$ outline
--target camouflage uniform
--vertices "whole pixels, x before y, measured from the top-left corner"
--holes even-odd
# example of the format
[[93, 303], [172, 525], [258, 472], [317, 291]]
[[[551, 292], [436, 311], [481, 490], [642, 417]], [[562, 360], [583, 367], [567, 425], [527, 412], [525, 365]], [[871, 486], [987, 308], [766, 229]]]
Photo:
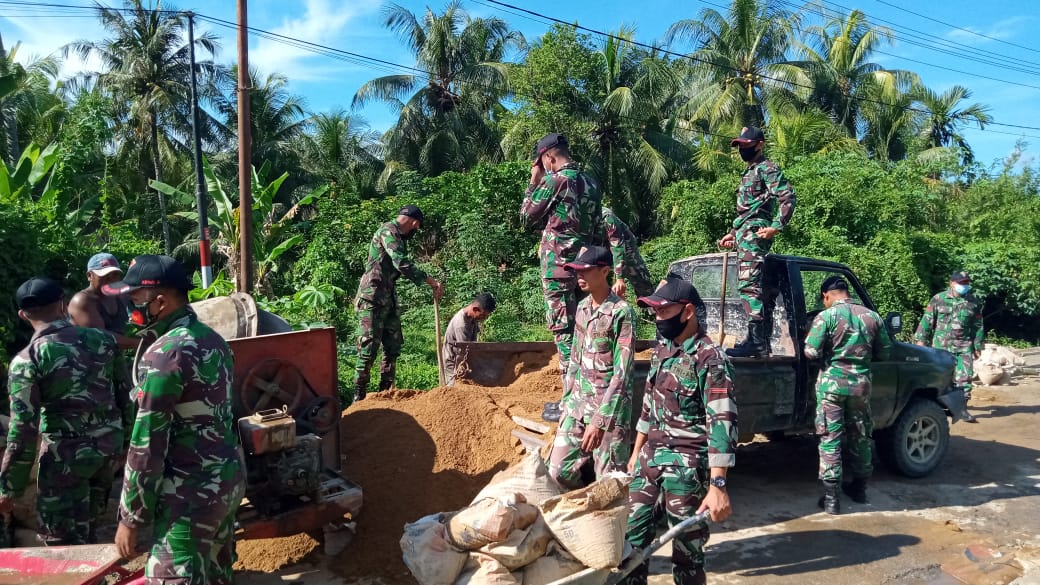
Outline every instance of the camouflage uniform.
[[[639, 454], [630, 493], [630, 511], [627, 538], [635, 548], [642, 548], [650, 544], [655, 535], [658, 514], [663, 509], [671, 526], [695, 514], [707, 492], [711, 467], [730, 467], [734, 465], [737, 436], [737, 409], [732, 394], [732, 375], [730, 363], [723, 352], [704, 333], [699, 333], [679, 346], [665, 339], [653, 352], [641, 414], [635, 430], [648, 436]], [[705, 580], [703, 548], [709, 537], [708, 526], [677, 536], [673, 542], [673, 579], [679, 585], [704, 584]], [[626, 585], [643, 585], [647, 582], [648, 562], [629, 576]]]
[[603, 218], [606, 237], [614, 259], [614, 274], [617, 279], [626, 279], [636, 292], [637, 298], [652, 295], [657, 284], [652, 281], [650, 274], [640, 253], [638, 243], [629, 226], [616, 215], [610, 208], [603, 207]]
[[362, 396], [369, 386], [370, 372], [381, 344], [383, 349], [380, 373], [379, 390], [387, 390], [392, 386], [395, 378], [395, 366], [403, 345], [403, 337], [401, 323], [401, 311], [396, 293], [396, 281], [402, 275], [416, 284], [422, 284], [428, 275], [417, 267], [408, 256], [407, 242], [395, 220], [383, 224], [376, 230], [369, 247], [366, 271], [360, 280], [355, 302], [359, 325], [356, 368], [354, 381], [355, 397]]
[[123, 358], [112, 336], [99, 330], [73, 326], [68, 320], [53, 321], [33, 336], [28, 346], [11, 361], [9, 376], [11, 418], [6, 450], [0, 470], [0, 494], [14, 498], [20, 497], [27, 487], [39, 436], [41, 448], [37, 479], [37, 507], [40, 539], [47, 545], [88, 544], [93, 538], [93, 523], [105, 512], [113, 478], [111, 461], [119, 452], [124, 438], [119, 406], [128, 401], [118, 362]]
[[231, 583], [234, 554], [234, 520], [244, 491], [245, 471], [232, 411], [232, 354], [225, 340], [199, 320], [188, 306], [152, 326], [160, 337], [145, 351], [139, 363], [136, 396], [139, 406], [126, 465], [120, 508], [120, 523], [136, 528], [152, 523], [154, 542], [146, 568], [148, 583], [170, 582], [215, 585]]
[[558, 350], [561, 373], [568, 366], [574, 328], [574, 319], [577, 303], [576, 297], [577, 279], [575, 274], [566, 270], [564, 264], [574, 259], [582, 247], [604, 241], [601, 196], [597, 183], [573, 162], [565, 165], [555, 174], [547, 174], [540, 185], [529, 184], [520, 211], [523, 220], [529, 224], [546, 221], [538, 251], [546, 309], [546, 318], [549, 331], [553, 333]]
[[762, 227], [772, 227], [781, 230], [789, 223], [793, 215], [796, 203], [795, 192], [778, 166], [772, 160], [765, 159], [750, 164], [743, 173], [737, 193], [737, 216], [732, 225], [738, 257], [738, 284], [740, 297], [750, 321], [768, 320], [771, 316], [771, 299], [764, 298], [762, 280], [765, 255], [770, 251], [773, 240], [760, 238], [756, 234]]
[[842, 442], [846, 443], [846, 458], [854, 478], [867, 478], [872, 474], [873, 445], [871, 437], [873, 428], [870, 406], [871, 378], [870, 365], [873, 360], [885, 361], [890, 358], [892, 342], [880, 316], [862, 305], [843, 299], [835, 302], [815, 318], [806, 339], [804, 353], [809, 360], [825, 359], [825, 364], [820, 371], [816, 388], [817, 407], [815, 425], [819, 438], [820, 480], [837, 483], [842, 477]]
[[956, 359], [954, 385], [964, 391], [966, 399], [971, 399], [974, 355], [983, 349], [985, 336], [981, 306], [972, 295], [961, 297], [947, 290], [933, 296], [926, 308], [914, 336], [914, 340], [952, 353]]
[[[563, 400], [564, 416], [556, 433], [548, 464], [551, 475], [560, 485], [570, 488], [581, 487], [581, 467], [592, 457], [597, 478], [608, 472], [624, 470], [630, 453], [629, 434], [631, 423], [631, 379], [633, 356], [635, 315], [630, 305], [611, 292], [599, 307], [592, 307], [592, 297], [583, 298], [577, 309], [574, 342], [566, 375]], [[580, 450], [585, 430], [590, 424], [605, 431], [601, 444], [591, 454]]]

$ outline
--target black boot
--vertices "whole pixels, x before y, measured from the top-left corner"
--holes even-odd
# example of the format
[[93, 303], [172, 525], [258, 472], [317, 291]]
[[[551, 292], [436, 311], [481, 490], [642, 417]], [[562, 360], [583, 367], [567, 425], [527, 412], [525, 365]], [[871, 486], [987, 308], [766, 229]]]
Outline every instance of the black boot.
[[389, 390], [394, 387], [396, 370], [396, 358], [388, 358], [384, 354], [380, 366], [380, 378], [377, 390], [381, 392]]
[[818, 502], [818, 506], [824, 510], [827, 514], [834, 515], [840, 514], [840, 506], [839, 483], [835, 481], [823, 481], [824, 492]]
[[856, 477], [852, 482], [842, 484], [842, 491], [855, 502], [861, 504], [867, 504], [869, 500], [866, 493], [867, 482], [867, 478], [863, 477]]
[[727, 354], [732, 357], [768, 357], [770, 352], [768, 340], [764, 335], [765, 325], [763, 321], [749, 321], [748, 326], [748, 334], [746, 339], [734, 347], [727, 350]]
[[541, 418], [548, 422], [559, 422], [561, 418], [561, 407], [559, 402], [550, 402], [545, 404]]

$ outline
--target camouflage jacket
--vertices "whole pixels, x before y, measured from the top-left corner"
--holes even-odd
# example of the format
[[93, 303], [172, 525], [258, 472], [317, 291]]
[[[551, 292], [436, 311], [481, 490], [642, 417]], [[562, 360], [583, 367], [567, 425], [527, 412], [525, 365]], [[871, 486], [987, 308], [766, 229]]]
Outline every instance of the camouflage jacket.
[[981, 306], [971, 294], [966, 297], [957, 296], [947, 290], [933, 296], [926, 308], [914, 336], [914, 340], [955, 354], [980, 352], [984, 347], [984, 332]]
[[132, 527], [150, 523], [159, 509], [170, 511], [174, 516], [191, 514], [194, 509], [208, 506], [218, 494], [233, 493], [244, 481], [244, 467], [232, 412], [232, 354], [224, 338], [199, 321], [191, 307], [185, 307], [153, 326], [159, 337], [144, 352], [138, 366], [136, 397], [139, 407], [128, 453], [120, 504], [120, 521]]
[[41, 435], [46, 442], [59, 444], [63, 441], [87, 438], [102, 439], [117, 445], [122, 442], [123, 432], [120, 406], [128, 401], [122, 367], [118, 367], [123, 356], [112, 336], [97, 329], [76, 327], [66, 320], [51, 322], [45, 329], [34, 334], [28, 346], [12, 360], [9, 371], [9, 385], [11, 418], [6, 449], [0, 469], [0, 494], [19, 497], [26, 488], [37, 451], [37, 439]]
[[363, 299], [381, 305], [388, 296], [395, 293], [396, 281], [401, 275], [417, 284], [422, 284], [428, 275], [416, 266], [408, 255], [407, 241], [400, 232], [400, 228], [395, 220], [381, 225], [376, 231], [370, 244], [365, 272], [360, 281], [355, 301]]
[[544, 220], [545, 224], [539, 247], [539, 259], [543, 278], [569, 279], [574, 275], [565, 270], [563, 265], [574, 259], [582, 247], [604, 242], [601, 193], [597, 184], [592, 178], [578, 168], [577, 163], [569, 163], [558, 172], [545, 177], [540, 185], [529, 185], [519, 213], [526, 224], [533, 225]]
[[737, 408], [733, 395], [733, 377], [730, 363], [724, 353], [705, 334], [699, 333], [679, 346], [666, 339], [654, 349], [637, 431], [647, 435], [648, 462], [651, 466], [728, 467], [735, 465], [735, 449], [737, 441]]
[[742, 175], [740, 185], [737, 190], [736, 217], [732, 225], [734, 233], [742, 228], [752, 228], [771, 227], [781, 230], [791, 221], [796, 205], [796, 197], [795, 192], [779, 167], [770, 159], [764, 159], [756, 163], [749, 164]]
[[593, 308], [591, 296], [586, 297], [578, 305], [575, 319], [576, 323], [569, 363], [564, 382], [564, 406], [567, 415], [609, 432], [618, 427], [626, 430], [631, 424], [631, 381], [633, 370], [635, 313], [628, 303], [611, 292], [601, 305]]
[[646, 266], [639, 251], [638, 242], [628, 225], [615, 214], [611, 208], [603, 207], [603, 220], [606, 238], [612, 253], [614, 264], [614, 273], [617, 278], [622, 278], [625, 273], [633, 271], [637, 265]]
[[823, 359], [824, 363], [817, 381], [817, 392], [857, 396], [869, 395], [871, 382], [870, 365], [873, 360], [883, 361], [891, 358], [892, 342], [881, 318], [877, 313], [863, 306], [847, 300], [839, 300], [817, 315], [806, 338], [804, 353], [809, 360]]

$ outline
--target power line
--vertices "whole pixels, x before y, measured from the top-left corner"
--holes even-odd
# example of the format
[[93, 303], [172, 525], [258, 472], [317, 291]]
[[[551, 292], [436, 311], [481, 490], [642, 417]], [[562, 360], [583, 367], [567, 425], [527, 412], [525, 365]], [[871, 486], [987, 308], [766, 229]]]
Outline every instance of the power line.
[[976, 36], [1033, 52], [1040, 53], [1040, 50], [1023, 45], [1011, 42], [948, 23], [908, 9], [898, 5], [882, 0], [875, 0], [880, 3], [939, 24], [953, 28]]

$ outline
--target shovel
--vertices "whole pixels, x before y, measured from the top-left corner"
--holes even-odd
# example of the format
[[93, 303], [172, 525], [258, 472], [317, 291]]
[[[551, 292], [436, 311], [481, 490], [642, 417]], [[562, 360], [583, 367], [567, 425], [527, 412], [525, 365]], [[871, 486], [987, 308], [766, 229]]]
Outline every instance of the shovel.
[[443, 387], [446, 385], [446, 379], [443, 361], [443, 357], [441, 351], [441, 330], [439, 314], [439, 302], [435, 294], [433, 298], [435, 329], [435, 351], [437, 358], [439, 385]]

